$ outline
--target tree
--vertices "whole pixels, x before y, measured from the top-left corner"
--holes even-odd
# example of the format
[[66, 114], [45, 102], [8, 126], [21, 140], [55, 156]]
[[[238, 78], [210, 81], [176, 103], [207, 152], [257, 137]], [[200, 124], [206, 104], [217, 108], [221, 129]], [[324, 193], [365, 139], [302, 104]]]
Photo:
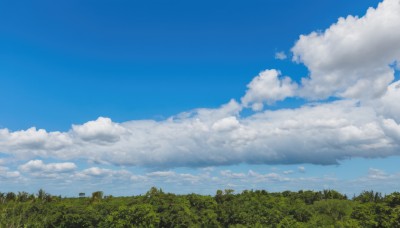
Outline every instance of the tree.
[[398, 192], [394, 192], [390, 194], [386, 196], [385, 196], [383, 200], [391, 207], [395, 207], [400, 206], [400, 193]]
[[157, 214], [154, 210], [152, 206], [148, 204], [142, 204], [138, 205], [135, 205], [131, 207], [124, 206], [120, 206], [117, 211], [115, 211], [108, 215], [105, 222], [100, 225], [108, 227], [132, 227], [132, 225], [140, 227], [154, 227], [158, 226], [159, 218]]
[[92, 202], [99, 201], [103, 199], [103, 197], [104, 193], [101, 191], [97, 191], [92, 193], [92, 199], [91, 197]]
[[6, 195], [6, 197], [5, 197], [7, 202], [14, 201], [16, 200], [16, 194], [12, 192], [8, 192]]
[[30, 195], [26, 192], [18, 192], [17, 196], [17, 200], [20, 202], [25, 202], [29, 200], [30, 199]]
[[381, 194], [382, 193], [375, 192], [371, 190], [372, 191], [364, 191], [359, 195], [355, 197], [354, 196], [354, 200], [359, 201], [363, 203], [370, 202], [380, 202], [384, 199], [383, 198]]
[[43, 189], [39, 189], [38, 193], [37, 194], [37, 198], [41, 200], [43, 200], [45, 198], [46, 194], [46, 193]]
[[329, 200], [318, 201], [314, 203], [313, 207], [317, 215], [322, 215], [326, 218], [324, 219], [330, 221], [330, 223], [334, 223], [338, 221], [343, 221], [348, 218], [349, 218], [352, 212], [352, 207], [351, 202], [345, 200], [331, 199]]

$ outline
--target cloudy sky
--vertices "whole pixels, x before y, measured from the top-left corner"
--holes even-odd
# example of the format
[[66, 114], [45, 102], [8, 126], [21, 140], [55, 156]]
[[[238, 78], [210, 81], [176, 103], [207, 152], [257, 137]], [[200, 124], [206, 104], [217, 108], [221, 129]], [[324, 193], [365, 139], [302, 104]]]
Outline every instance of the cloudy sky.
[[218, 189], [265, 189], [269, 191], [335, 189], [347, 194], [373, 189], [386, 193], [399, 190], [400, 184], [400, 101], [400, 0], [366, 1], [329, 0], [211, 1], [90, 1], [73, 0], [60, 2], [48, 1], [4, 1], [0, 3], [0, 192], [13, 191], [35, 192], [41, 187], [54, 194], [74, 196], [81, 192], [103, 190], [105, 194], [128, 195], [144, 193], [153, 185], [170, 192], [212, 194]]

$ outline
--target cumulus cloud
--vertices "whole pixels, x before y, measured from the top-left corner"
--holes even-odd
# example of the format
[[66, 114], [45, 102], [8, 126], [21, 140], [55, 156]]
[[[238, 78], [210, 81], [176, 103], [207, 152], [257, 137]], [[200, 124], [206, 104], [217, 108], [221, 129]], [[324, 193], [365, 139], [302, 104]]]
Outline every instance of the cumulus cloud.
[[220, 120], [219, 120], [212, 125], [212, 129], [218, 131], [229, 131], [234, 129], [240, 126], [240, 124], [236, 117], [232, 116], [234, 117], [227, 117]]
[[[37, 129], [34, 127], [25, 130], [11, 132], [7, 129], [0, 129], [0, 148], [6, 148], [10, 151], [19, 151], [18, 155], [19, 154], [30, 153], [26, 148], [30, 148], [35, 151], [38, 156], [45, 156], [48, 150], [52, 150], [55, 151], [71, 145], [73, 141], [68, 133], [62, 133], [57, 131], [48, 133], [45, 129]], [[8, 151], [4, 151], [5, 153]]]
[[41, 160], [31, 160], [24, 164], [19, 166], [19, 170], [22, 172], [27, 173], [61, 173], [70, 172], [74, 171], [77, 167], [74, 163], [70, 162], [58, 163], [50, 163], [46, 164]]
[[95, 141], [98, 143], [110, 143], [118, 141], [122, 135], [126, 132], [126, 129], [113, 122], [108, 118], [99, 117], [96, 121], [90, 121], [82, 125], [72, 125], [72, 132], [76, 134], [79, 138], [85, 141]]
[[[131, 121], [118, 124], [123, 136], [117, 141], [97, 142], [104, 139], [102, 134], [99, 139], [85, 140], [80, 138], [72, 131], [57, 134], [63, 135], [62, 139], [52, 138], [54, 144], [66, 143], [62, 146], [49, 148], [44, 145], [49, 143], [45, 139], [40, 147], [32, 147], [28, 144], [21, 144], [16, 147], [14, 140], [7, 144], [7, 140], [13, 132], [2, 135], [2, 150], [16, 156], [19, 154], [50, 157], [57, 159], [85, 159], [105, 162], [117, 165], [128, 165], [152, 167], [182, 167], [226, 165], [243, 163], [258, 164], [291, 164], [300, 163], [327, 164], [335, 164], [340, 160], [352, 157], [383, 157], [391, 155], [398, 155], [400, 148], [398, 138], [399, 125], [394, 119], [382, 117], [372, 106], [361, 106], [358, 101], [342, 100], [334, 102], [306, 105], [301, 108], [259, 112], [247, 117], [234, 117], [228, 112], [226, 117], [219, 119], [215, 116], [205, 117], [204, 113], [218, 113], [218, 110], [202, 110], [199, 114], [195, 112], [188, 116], [171, 118], [163, 121]], [[22, 166], [20, 170], [37, 169], [57, 170], [58, 165], [52, 164], [44, 165], [41, 161], [33, 160]], [[30, 132], [31, 138], [37, 138], [34, 132]], [[37, 130], [36, 134], [43, 134], [41, 130]], [[108, 123], [117, 124], [108, 119]], [[97, 121], [92, 121], [93, 126]], [[31, 140], [25, 137], [25, 141]], [[226, 105], [220, 108], [225, 109]]]
[[383, 96], [379, 99], [368, 102], [364, 102], [371, 106], [381, 115], [395, 120], [400, 123], [400, 102], [398, 101], [400, 96], [400, 81], [397, 81], [392, 83], [388, 86], [387, 91], [384, 96]]
[[400, 4], [399, 0], [384, 0], [376, 9], [372, 8], [368, 9], [366, 15], [360, 18], [352, 16], [341, 18], [329, 28], [322, 32], [313, 32], [308, 35], [302, 35], [295, 45], [292, 49], [294, 55], [293, 59], [298, 62], [304, 63], [310, 71], [309, 78], [303, 78], [302, 85], [301, 95], [310, 98], [319, 99], [334, 96], [349, 98], [366, 99], [374, 98], [382, 96], [387, 91], [387, 86], [394, 78], [394, 71], [389, 65], [400, 59]]
[[278, 101], [284, 100], [285, 98], [293, 96], [297, 88], [297, 84], [293, 82], [289, 77], [280, 77], [281, 73], [274, 69], [268, 70], [262, 72], [256, 77], [247, 85], [248, 89], [246, 93], [242, 99], [242, 104], [246, 107], [251, 106], [253, 110], [258, 111], [262, 110], [265, 103], [270, 105]]

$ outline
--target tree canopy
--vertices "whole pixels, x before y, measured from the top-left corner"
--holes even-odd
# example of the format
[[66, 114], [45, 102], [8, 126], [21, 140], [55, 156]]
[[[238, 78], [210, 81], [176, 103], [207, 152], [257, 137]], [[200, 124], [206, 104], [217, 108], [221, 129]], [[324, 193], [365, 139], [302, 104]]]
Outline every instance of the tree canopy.
[[232, 190], [218, 190], [214, 196], [200, 195], [196, 194], [178, 195], [164, 192], [160, 189], [153, 187], [144, 195], [125, 197], [119, 197], [105, 196], [102, 191], [93, 192], [91, 197], [82, 197], [82, 193], [76, 198], [69, 197], [53, 196], [40, 189], [36, 195], [25, 192], [12, 193], [14, 192], [0, 193], [0, 227], [128, 227], [400, 227], [400, 193], [396, 192], [383, 196], [379, 193], [371, 191], [366, 191], [350, 199], [345, 195], [333, 190], [315, 191], [301, 191], [295, 192], [287, 191], [275, 193], [271, 193], [264, 190], [246, 190], [240, 193], [236, 193]]

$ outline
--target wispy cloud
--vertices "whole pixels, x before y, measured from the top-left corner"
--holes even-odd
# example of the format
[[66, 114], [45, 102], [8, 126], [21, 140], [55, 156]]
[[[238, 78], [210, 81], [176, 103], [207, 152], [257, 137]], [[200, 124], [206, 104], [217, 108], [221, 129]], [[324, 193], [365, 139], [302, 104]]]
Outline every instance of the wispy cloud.
[[287, 54], [286, 56], [285, 52], [281, 51], [280, 52], [276, 52], [275, 54], [275, 58], [280, 60], [284, 60], [287, 59]]

